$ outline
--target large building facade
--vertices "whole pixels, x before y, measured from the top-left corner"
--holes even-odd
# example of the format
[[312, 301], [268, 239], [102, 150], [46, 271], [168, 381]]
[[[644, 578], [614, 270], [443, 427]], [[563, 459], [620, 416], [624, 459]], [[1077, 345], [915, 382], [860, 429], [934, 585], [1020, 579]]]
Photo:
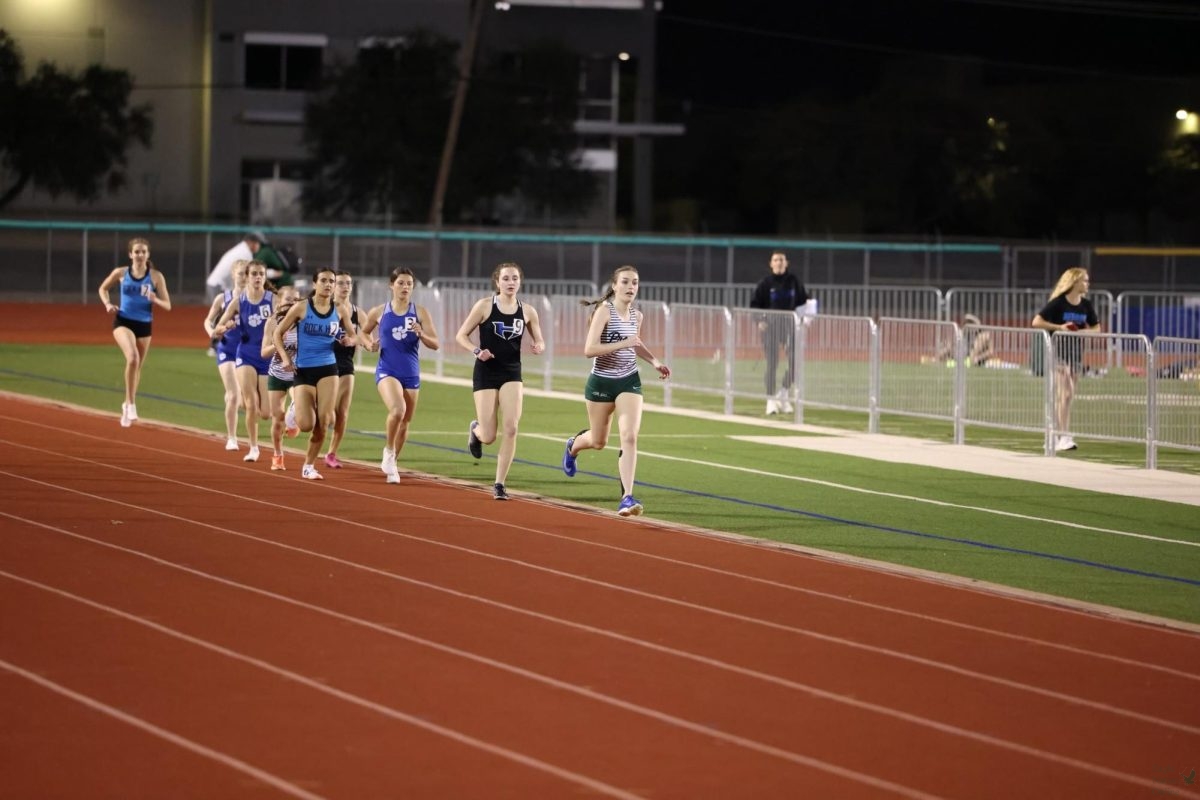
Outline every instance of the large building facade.
[[[88, 206], [28, 188], [7, 210], [19, 213], [76, 214], [219, 219], [279, 224], [298, 221], [298, 192], [311, 167], [302, 139], [305, 104], [326, 66], [354, 58], [355, 50], [419, 26], [463, 42], [470, 20], [470, 0], [132, 0], [7, 0], [0, 4], [0, 25], [18, 42], [28, 73], [44, 60], [74, 71], [94, 63], [131, 72], [135, 87], [131, 103], [153, 105], [154, 133], [152, 147], [130, 149], [127, 187]], [[502, 3], [487, 2], [480, 37], [480, 50], [502, 51], [551, 35], [581, 54], [580, 85], [585, 97], [580, 143], [586, 165], [597, 173], [601, 198], [590, 222], [611, 225], [618, 134], [617, 105], [619, 59], [638, 59], [645, 22], [641, 0], [533, 0]]]

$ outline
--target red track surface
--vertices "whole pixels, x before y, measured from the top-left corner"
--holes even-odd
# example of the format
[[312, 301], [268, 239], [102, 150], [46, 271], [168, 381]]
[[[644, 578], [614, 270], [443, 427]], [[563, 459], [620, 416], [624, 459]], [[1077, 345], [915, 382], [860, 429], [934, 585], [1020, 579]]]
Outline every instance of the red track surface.
[[0, 797], [676, 797], [1198, 797], [1180, 774], [1200, 763], [1200, 636], [755, 545], [521, 499], [499, 504], [479, 490], [407, 475], [400, 486], [387, 486], [376, 468], [347, 466], [317, 485], [241, 462], [220, 440], [143, 423], [122, 430], [115, 418], [11, 399], [3, 412], [4, 490], [0, 510]]

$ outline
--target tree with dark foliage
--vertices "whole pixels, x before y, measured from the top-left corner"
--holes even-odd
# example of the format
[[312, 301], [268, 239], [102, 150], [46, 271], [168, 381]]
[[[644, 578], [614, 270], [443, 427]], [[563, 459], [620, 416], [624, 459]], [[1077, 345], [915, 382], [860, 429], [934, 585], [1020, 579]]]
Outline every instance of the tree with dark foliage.
[[[318, 169], [305, 195], [306, 212], [333, 216], [389, 213], [398, 222], [419, 222], [425, 219], [434, 187], [455, 84], [457, 44], [435, 33], [416, 29], [392, 40], [389, 44], [360, 49], [353, 63], [335, 67], [324, 82], [325, 89], [308, 104], [304, 137]], [[447, 221], [476, 222], [491, 220], [497, 199], [517, 196], [526, 207], [564, 212], [584, 207], [594, 192], [594, 178], [579, 168], [573, 124], [577, 116], [579, 57], [555, 44], [534, 44], [515, 54], [488, 56], [474, 69], [444, 205]]]
[[57, 197], [65, 194], [84, 201], [96, 200], [103, 192], [114, 192], [126, 184], [127, 152], [132, 144], [150, 145], [153, 127], [150, 105], [128, 106], [133, 84], [129, 72], [92, 65], [79, 74], [61, 70], [51, 63], [41, 63], [31, 76], [25, 77], [22, 57], [12, 37], [0, 29], [0, 164], [0, 209], [6, 206], [31, 185]]

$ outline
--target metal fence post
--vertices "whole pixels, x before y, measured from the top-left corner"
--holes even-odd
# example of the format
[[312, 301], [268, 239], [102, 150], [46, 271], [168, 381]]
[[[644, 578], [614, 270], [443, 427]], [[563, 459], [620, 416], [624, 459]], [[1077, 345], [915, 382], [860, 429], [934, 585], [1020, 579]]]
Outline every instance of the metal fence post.
[[953, 407], [954, 444], [961, 445], [965, 443], [965, 414], [966, 392], [966, 371], [968, 367], [968, 359], [970, 355], [967, 351], [965, 338], [961, 329], [955, 322], [954, 327], [954, 340], [953, 351], [955, 355], [955, 371]]
[[1044, 439], [1044, 456], [1054, 456], [1055, 402], [1054, 392], [1055, 386], [1055, 380], [1054, 357], [1050, 334], [1042, 329], [1041, 335], [1043, 379], [1044, 391], [1044, 418], [1045, 422]]
[[47, 228], [46, 267], [46, 294], [49, 299], [52, 289], [52, 263], [53, 241], [53, 228]]
[[1145, 334], [1141, 337], [1143, 345], [1146, 349], [1146, 401], [1147, 405], [1146, 458], [1146, 469], [1157, 469], [1158, 413], [1157, 365], [1154, 350]]
[[724, 307], [725, 331], [724, 341], [725, 345], [725, 352], [730, 355], [725, 359], [724, 368], [724, 414], [732, 415], [733, 409], [734, 372], [735, 355], [735, 334], [732, 313], [728, 307]]
[[[555, 363], [554, 350], [554, 336], [543, 352], [544, 365], [543, 369], [544, 381], [544, 388], [548, 393], [553, 387], [553, 368]], [[554, 331], [554, 314], [549, 297], [543, 296], [540, 302], [541, 309], [540, 314], [545, 320], [543, 330]]]
[[88, 229], [84, 228], [82, 232], [82, 248], [81, 271], [81, 302], [86, 305], [87, 301], [88, 267]]
[[793, 422], [797, 424], [804, 424], [804, 389], [807, 336], [807, 328], [806, 319], [803, 315], [794, 313], [793, 351], [792, 384], [790, 391], [793, 400], [794, 412]]
[[873, 319], [868, 319], [869, 327], [869, 383], [868, 414], [868, 433], [879, 433], [880, 417], [881, 355], [881, 348], [879, 326]]
[[591, 281], [593, 285], [599, 285], [600, 281], [600, 242], [597, 240], [593, 240], [591, 250]]
[[[664, 359], [668, 366], [674, 362], [674, 327], [670, 306], [664, 304]], [[664, 401], [664, 407], [672, 407], [672, 392], [670, 379], [665, 382], [663, 395]]]

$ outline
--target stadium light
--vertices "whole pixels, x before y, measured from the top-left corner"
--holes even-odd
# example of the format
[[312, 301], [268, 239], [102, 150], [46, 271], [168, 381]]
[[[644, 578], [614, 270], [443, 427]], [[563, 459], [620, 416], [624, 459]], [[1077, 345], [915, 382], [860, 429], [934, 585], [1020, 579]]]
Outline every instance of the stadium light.
[[1188, 110], [1180, 108], [1182, 109], [1177, 110], [1175, 114], [1176, 119], [1182, 121], [1186, 120], [1188, 116]]

